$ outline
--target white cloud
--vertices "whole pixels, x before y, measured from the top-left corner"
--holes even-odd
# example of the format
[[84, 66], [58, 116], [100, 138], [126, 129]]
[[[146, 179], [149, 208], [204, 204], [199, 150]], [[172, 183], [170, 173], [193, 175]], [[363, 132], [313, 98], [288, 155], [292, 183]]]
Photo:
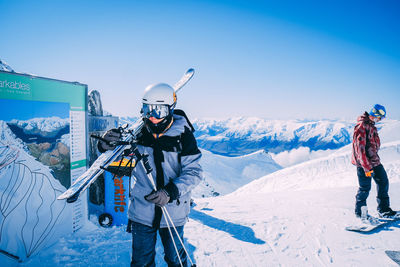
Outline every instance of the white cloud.
[[306, 147], [298, 147], [300, 148], [289, 150], [291, 151], [284, 151], [278, 154], [270, 153], [271, 156], [276, 163], [283, 167], [287, 167], [295, 165], [309, 160], [318, 158], [323, 157], [332, 153], [335, 150], [326, 150], [310, 151], [310, 148]]

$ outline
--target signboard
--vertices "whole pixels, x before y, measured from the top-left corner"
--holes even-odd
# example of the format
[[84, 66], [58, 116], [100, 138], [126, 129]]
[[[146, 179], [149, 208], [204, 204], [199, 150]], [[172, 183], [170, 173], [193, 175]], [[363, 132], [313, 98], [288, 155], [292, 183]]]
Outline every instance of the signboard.
[[5, 255], [20, 260], [26, 259], [45, 246], [54, 242], [62, 235], [79, 229], [86, 220], [87, 210], [86, 198], [82, 197], [73, 204], [67, 204], [63, 201], [56, 200], [57, 196], [67, 189], [87, 168], [87, 86], [76, 82], [68, 82], [21, 74], [0, 71], [0, 226], [0, 251]]

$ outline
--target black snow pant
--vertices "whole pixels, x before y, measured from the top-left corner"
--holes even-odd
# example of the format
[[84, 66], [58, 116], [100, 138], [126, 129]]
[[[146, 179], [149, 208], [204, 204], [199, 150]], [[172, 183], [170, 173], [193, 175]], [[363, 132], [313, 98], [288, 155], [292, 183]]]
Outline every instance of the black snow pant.
[[[382, 164], [381, 164], [373, 168], [374, 174], [373, 178], [377, 186], [377, 194], [378, 212], [382, 212], [386, 211], [390, 207], [388, 191], [389, 189], [389, 183], [388, 179], [387, 174]], [[367, 205], [366, 201], [368, 197], [371, 187], [371, 177], [366, 177], [363, 168], [357, 166], [357, 172], [359, 184], [359, 188], [356, 197], [356, 201], [355, 212], [357, 215], [361, 215], [361, 207]]]

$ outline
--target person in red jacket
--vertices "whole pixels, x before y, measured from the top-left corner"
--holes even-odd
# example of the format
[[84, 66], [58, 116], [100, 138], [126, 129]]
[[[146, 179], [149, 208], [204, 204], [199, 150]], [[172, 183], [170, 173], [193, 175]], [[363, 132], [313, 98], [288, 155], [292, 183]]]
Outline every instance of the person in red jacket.
[[359, 184], [359, 188], [356, 197], [355, 213], [357, 217], [361, 217], [361, 207], [367, 206], [366, 200], [367, 200], [371, 187], [371, 181], [373, 178], [377, 186], [377, 197], [378, 207], [377, 207], [380, 217], [390, 217], [396, 215], [396, 212], [390, 208], [389, 195], [388, 196], [389, 183], [386, 171], [381, 163], [378, 153], [380, 146], [380, 139], [375, 124], [386, 117], [386, 110], [384, 106], [376, 104], [369, 113], [366, 112], [358, 118], [357, 123], [354, 129], [352, 148], [352, 164], [357, 166], [357, 173]]

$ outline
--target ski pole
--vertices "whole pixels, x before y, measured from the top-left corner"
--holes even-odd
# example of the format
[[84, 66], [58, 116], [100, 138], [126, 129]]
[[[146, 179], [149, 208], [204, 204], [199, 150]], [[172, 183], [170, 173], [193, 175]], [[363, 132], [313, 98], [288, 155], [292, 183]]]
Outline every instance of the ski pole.
[[[180, 263], [181, 267], [183, 267], [183, 264], [180, 256], [179, 251], [176, 245], [173, 235], [172, 230], [171, 232], [170, 226], [168, 220], [166, 220], [168, 230], [174, 246], [176, 252]], [[165, 218], [165, 213], [166, 211], [164, 207], [162, 207], [162, 210]], [[173, 222], [171, 220], [171, 222], [173, 226]], [[178, 232], [177, 234], [178, 238], [179, 238]], [[174, 228], [175, 230], [175, 225]]]
[[[187, 250], [186, 251], [186, 247], [183, 244], [183, 242], [180, 237], [175, 226], [173, 225], [173, 229], [174, 229], [180, 242], [182, 245], [184, 250], [187, 255], [192, 267], [196, 267], [196, 264], [194, 264]], [[163, 215], [167, 215], [168, 218], [171, 222], [173, 224], [172, 219], [169, 214], [166, 208], [164, 207], [161, 208], [165, 210], [165, 214]]]
[[[170, 227], [168, 220], [170, 220], [172, 227], [177, 235], [178, 239], [180, 242], [188, 258], [192, 265], [192, 267], [196, 266], [193, 262], [185, 246], [183, 241], [180, 237], [176, 228], [166, 208], [167, 207], [161, 207], [163, 213], [169, 230], [170, 232], [171, 237], [179, 259], [180, 259], [179, 253], [176, 247], [176, 246]], [[147, 176], [154, 190], [157, 190], [154, 180], [154, 179], [151, 173], [152, 169], [148, 161], [146, 156], [141, 155], [141, 161], [140, 161], [142, 165], [145, 169], [147, 173]], [[137, 149], [133, 149], [136, 150], [138, 153]], [[135, 154], [137, 154], [136, 151]]]
[[[148, 179], [149, 179], [152, 185], [154, 190], [156, 191], [157, 189], [155, 184], [154, 179], [151, 173], [152, 170], [149, 164], [148, 163], [147, 156], [142, 156], [142, 162], [141, 160], [142, 165], [146, 170]], [[169, 223], [165, 214], [168, 213], [165, 208], [166, 207], [161, 207], [161, 209], [163, 213], [166, 220], [167, 225], [169, 233], [179, 260], [181, 267], [183, 267], [183, 264], [180, 257], [179, 251], [177, 248], [173, 235], [172, 231], [171, 231]], [[177, 231], [172, 221], [171, 222], [171, 223], [176, 232], [178, 232]], [[181, 240], [182, 247], [183, 246], [184, 248], [184, 245]]]

